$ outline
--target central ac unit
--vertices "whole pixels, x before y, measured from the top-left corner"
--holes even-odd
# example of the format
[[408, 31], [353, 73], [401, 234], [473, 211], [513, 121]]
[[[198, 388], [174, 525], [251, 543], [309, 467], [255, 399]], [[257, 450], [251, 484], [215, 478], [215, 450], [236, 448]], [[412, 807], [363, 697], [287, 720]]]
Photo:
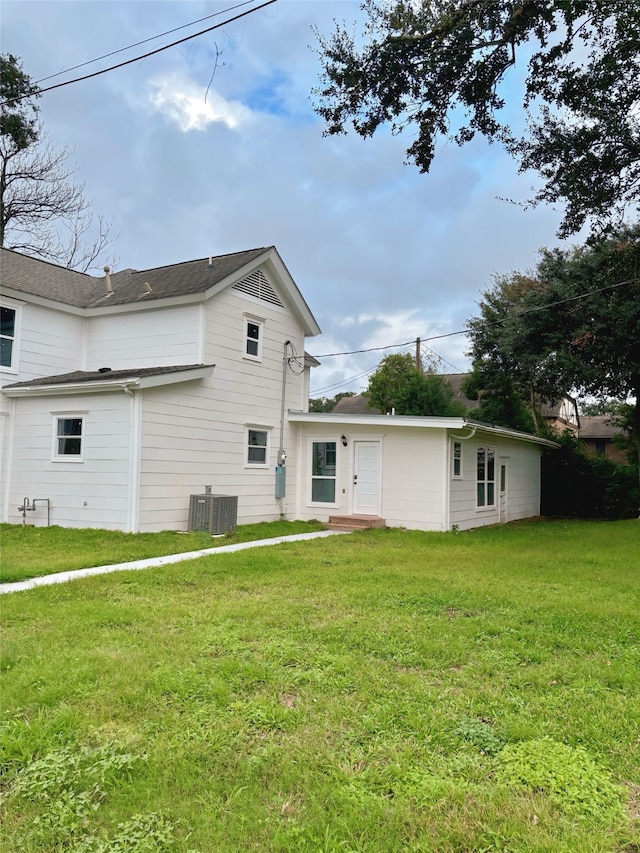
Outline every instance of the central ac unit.
[[237, 496], [208, 494], [198, 494], [190, 496], [189, 518], [189, 531], [206, 531], [212, 535], [220, 535], [235, 530], [237, 522], [237, 506], [238, 500]]

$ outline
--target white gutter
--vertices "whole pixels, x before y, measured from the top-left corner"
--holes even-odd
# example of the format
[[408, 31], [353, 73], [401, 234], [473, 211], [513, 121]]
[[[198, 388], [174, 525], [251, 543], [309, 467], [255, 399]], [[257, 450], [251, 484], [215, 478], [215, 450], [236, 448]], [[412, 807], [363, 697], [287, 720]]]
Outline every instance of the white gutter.
[[103, 391], [120, 390], [130, 393], [129, 386], [138, 386], [140, 382], [139, 378], [132, 377], [124, 379], [108, 381], [56, 384], [33, 386], [18, 388], [3, 388], [2, 393], [9, 397], [24, 397], [60, 395], [74, 393], [94, 393]]

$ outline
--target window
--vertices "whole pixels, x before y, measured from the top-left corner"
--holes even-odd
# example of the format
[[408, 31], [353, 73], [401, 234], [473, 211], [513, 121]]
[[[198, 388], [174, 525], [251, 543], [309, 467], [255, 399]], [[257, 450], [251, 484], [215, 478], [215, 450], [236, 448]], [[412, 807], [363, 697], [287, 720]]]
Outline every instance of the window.
[[312, 502], [329, 503], [334, 503], [336, 496], [336, 441], [327, 442], [312, 442], [312, 489], [311, 498]]
[[452, 447], [452, 478], [462, 478], [462, 446], [461, 442], [453, 442]]
[[82, 452], [83, 426], [84, 418], [75, 416], [55, 417], [54, 455], [54, 459], [63, 459], [67, 461], [82, 461]]
[[253, 428], [247, 428], [247, 452], [246, 461], [247, 465], [266, 467], [268, 460], [268, 438], [269, 434], [268, 430]]
[[244, 353], [245, 357], [255, 360], [261, 360], [262, 356], [263, 323], [255, 318], [245, 317], [245, 344]]
[[495, 506], [495, 448], [478, 446], [477, 451], [477, 507], [479, 508]]
[[0, 367], [12, 368], [14, 366], [16, 329], [16, 313], [15, 309], [4, 306], [0, 307]]

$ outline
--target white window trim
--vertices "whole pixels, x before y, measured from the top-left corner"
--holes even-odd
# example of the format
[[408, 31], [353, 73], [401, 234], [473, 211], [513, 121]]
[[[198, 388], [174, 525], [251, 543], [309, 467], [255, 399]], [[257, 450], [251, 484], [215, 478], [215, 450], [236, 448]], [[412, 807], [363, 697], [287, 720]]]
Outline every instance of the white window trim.
[[[450, 458], [451, 460], [451, 478], [455, 480], [463, 480], [463, 442], [452, 439], [451, 444]], [[459, 460], [460, 464], [460, 469], [459, 473], [455, 473], [456, 445], [460, 450]]]
[[[71, 463], [76, 464], [84, 462], [86, 436], [87, 410], [82, 411], [62, 412], [52, 412], [53, 417], [52, 440], [52, 452], [51, 461], [55, 463]], [[58, 421], [65, 419], [80, 419], [82, 423], [80, 447], [81, 451], [79, 455], [63, 454], [58, 454]]]
[[[245, 313], [243, 317], [243, 358], [249, 361], [258, 362], [262, 361], [265, 320], [259, 317]], [[257, 355], [253, 355], [247, 352], [247, 343], [249, 339], [248, 328], [249, 323], [258, 327], [258, 350]]]
[[[271, 442], [271, 435], [272, 427], [260, 424], [245, 424], [244, 443], [243, 447], [244, 469], [268, 469], [270, 466]], [[265, 462], [250, 462], [248, 458], [249, 440], [249, 431], [262, 432], [266, 434]]]
[[[477, 445], [475, 461], [476, 462], [475, 481], [475, 490], [476, 512], [495, 512], [498, 506], [497, 495], [497, 487], [500, 485], [496, 478], [498, 464], [497, 449], [494, 445]], [[493, 482], [493, 504], [478, 505], [478, 484], [482, 481], [478, 481], [477, 468], [478, 452], [481, 448], [485, 451], [485, 478], [483, 482], [485, 487], [485, 498], [486, 500], [488, 490], [487, 485]], [[487, 463], [487, 452], [492, 450], [494, 462], [493, 480], [487, 479], [488, 464]]]
[[[309, 438], [307, 453], [307, 457], [309, 460], [309, 480], [307, 502], [307, 506], [322, 508], [322, 507], [335, 508], [339, 507], [338, 498], [338, 479], [340, 436], [336, 434], [331, 436], [314, 436]], [[313, 445], [317, 443], [335, 443], [336, 447], [336, 470], [334, 478], [313, 476]], [[314, 479], [333, 479], [335, 484], [335, 489], [334, 493], [335, 497], [333, 502], [325, 501], [313, 501], [313, 483]]]
[[22, 308], [25, 303], [20, 303], [7, 298], [3, 298], [0, 303], [2, 307], [15, 311], [14, 330], [11, 365], [7, 366], [0, 365], [0, 373], [15, 375], [19, 373], [20, 344], [20, 335], [22, 323]]

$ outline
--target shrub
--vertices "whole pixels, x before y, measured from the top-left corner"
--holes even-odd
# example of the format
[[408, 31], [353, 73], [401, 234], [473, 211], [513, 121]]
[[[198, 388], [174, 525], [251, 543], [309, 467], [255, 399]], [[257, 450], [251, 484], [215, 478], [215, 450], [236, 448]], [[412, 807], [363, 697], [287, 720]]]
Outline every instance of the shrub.
[[543, 457], [541, 510], [543, 515], [569, 517], [617, 519], [638, 517], [640, 505], [640, 489], [637, 467], [621, 465], [603, 457], [589, 455], [579, 440], [566, 431], [555, 439], [560, 445], [559, 449], [545, 451]]

